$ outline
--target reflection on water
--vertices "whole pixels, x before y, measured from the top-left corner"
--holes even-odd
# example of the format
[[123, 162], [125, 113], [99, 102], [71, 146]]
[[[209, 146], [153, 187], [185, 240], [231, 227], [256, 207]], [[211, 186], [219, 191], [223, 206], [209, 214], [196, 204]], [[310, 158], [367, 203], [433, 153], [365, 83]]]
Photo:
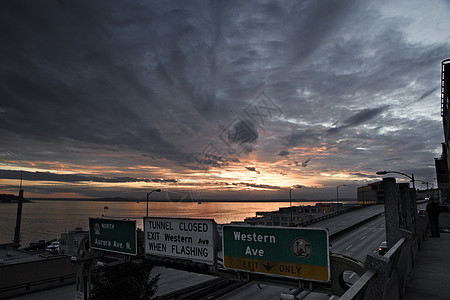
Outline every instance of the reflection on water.
[[[40, 200], [33, 203], [24, 203], [21, 230], [22, 245], [27, 245], [29, 241], [58, 238], [62, 232], [73, 230], [78, 226], [87, 231], [90, 217], [100, 217], [104, 215], [109, 217], [133, 219], [137, 221], [137, 227], [142, 228], [143, 218], [146, 214], [146, 202], [115, 202], [93, 201], [66, 201]], [[233, 202], [204, 202], [200, 204], [189, 202], [185, 203], [163, 202], [149, 202], [149, 216], [154, 216], [188, 218], [206, 218], [213, 219], [220, 224], [228, 223], [234, 221], [241, 221], [248, 217], [254, 217], [256, 212], [273, 211], [281, 207], [289, 206], [289, 202], [268, 203], [254, 202], [237, 203]], [[17, 203], [0, 203], [0, 243], [8, 243], [13, 240], [16, 217]], [[315, 205], [315, 202], [306, 202], [301, 205]], [[296, 203], [292, 205], [300, 205]]]

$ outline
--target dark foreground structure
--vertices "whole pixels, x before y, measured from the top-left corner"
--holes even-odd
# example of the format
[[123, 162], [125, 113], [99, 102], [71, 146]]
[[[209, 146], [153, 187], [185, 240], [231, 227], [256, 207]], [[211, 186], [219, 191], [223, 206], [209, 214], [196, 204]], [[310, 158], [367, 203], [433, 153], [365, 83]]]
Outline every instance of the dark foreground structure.
[[441, 195], [441, 203], [450, 203], [450, 163], [449, 159], [450, 147], [450, 116], [449, 112], [450, 98], [450, 59], [447, 59], [442, 61], [441, 68], [441, 116], [443, 121], [444, 141], [442, 144], [442, 152], [441, 157], [435, 159], [435, 166], [438, 185]]

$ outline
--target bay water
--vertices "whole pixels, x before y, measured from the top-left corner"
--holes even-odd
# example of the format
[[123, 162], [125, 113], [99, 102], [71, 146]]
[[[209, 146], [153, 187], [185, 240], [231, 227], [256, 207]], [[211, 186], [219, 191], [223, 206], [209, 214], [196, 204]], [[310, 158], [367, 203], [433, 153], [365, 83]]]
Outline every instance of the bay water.
[[[33, 203], [24, 203], [23, 207], [21, 227], [21, 246], [27, 246], [30, 241], [59, 239], [62, 233], [73, 230], [77, 227], [88, 230], [89, 218], [107, 217], [136, 220], [138, 228], [142, 228], [143, 218], [146, 214], [147, 202], [80, 201], [76, 200], [33, 200]], [[290, 202], [204, 202], [200, 204], [196, 202], [149, 202], [149, 216], [184, 218], [196, 218], [213, 219], [219, 224], [224, 224], [236, 221], [242, 221], [248, 217], [255, 217], [257, 212], [277, 211], [279, 207], [288, 207]], [[0, 203], [0, 244], [13, 242], [14, 237], [14, 231], [16, 223], [17, 203]], [[301, 205], [314, 205], [317, 202], [302, 202]], [[293, 202], [294, 206], [301, 204]]]

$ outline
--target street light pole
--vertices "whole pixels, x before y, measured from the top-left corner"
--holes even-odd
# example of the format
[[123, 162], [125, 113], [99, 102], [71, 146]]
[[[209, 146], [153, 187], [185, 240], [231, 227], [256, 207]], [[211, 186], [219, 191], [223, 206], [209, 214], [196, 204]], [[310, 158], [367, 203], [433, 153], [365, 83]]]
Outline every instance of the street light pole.
[[292, 215], [293, 217], [292, 208], [292, 200], [291, 193], [293, 188], [290, 188], [289, 191], [290, 207], [290, 215], [289, 226], [292, 222]]
[[293, 215], [292, 208], [292, 198], [291, 193], [292, 195], [292, 190], [296, 188], [302, 188], [302, 186], [301, 185], [297, 185], [293, 187], [291, 187], [290, 186], [289, 191], [290, 207], [290, 217], [289, 224], [293, 223], [292, 222]]
[[291, 196], [292, 188], [290, 188], [289, 191], [290, 207], [292, 207], [292, 197]]
[[161, 190], [160, 189], [157, 189], [153, 190], [147, 193], [146, 204], [147, 204], [146, 213], [146, 217], [148, 217], [148, 202], [150, 194], [154, 192], [161, 192]]
[[411, 181], [413, 186], [414, 192], [416, 191], [415, 186], [415, 181], [413, 172], [411, 176], [407, 174], [401, 172], [395, 171], [389, 171], [383, 170], [385, 171], [379, 171], [375, 173], [378, 175], [385, 175], [389, 173], [395, 173], [403, 175], [407, 177], [412, 180]]
[[430, 197], [429, 182], [427, 181], [417, 180], [419, 181], [423, 184], [426, 184], [427, 188], [427, 193], [429, 199]]
[[414, 193], [414, 199], [416, 199], [417, 195], [416, 191], [415, 184], [414, 174], [412, 172], [411, 176], [402, 172], [394, 171], [389, 171], [383, 170], [385, 171], [379, 171], [375, 173], [378, 175], [384, 175], [389, 173], [393, 173], [400, 174], [409, 178], [412, 182]]

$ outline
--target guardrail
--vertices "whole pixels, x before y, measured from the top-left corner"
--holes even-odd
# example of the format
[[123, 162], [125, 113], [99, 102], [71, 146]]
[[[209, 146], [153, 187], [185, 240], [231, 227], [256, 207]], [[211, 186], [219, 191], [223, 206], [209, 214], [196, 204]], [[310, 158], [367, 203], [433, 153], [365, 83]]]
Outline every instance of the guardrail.
[[194, 285], [171, 292], [163, 295], [152, 297], [152, 300], [191, 299], [198, 299], [202, 297], [206, 297], [206, 295], [208, 299], [214, 299], [230, 292], [248, 283], [248, 282], [235, 281], [223, 278], [216, 278]]
[[44, 289], [75, 282], [75, 268], [69, 256], [61, 255], [50, 255], [48, 256], [42, 256], [34, 257], [33, 260], [25, 260], [14, 263], [4, 264], [0, 266], [0, 298], [4, 298], [26, 293], [40, 289]]
[[296, 226], [303, 227], [308, 226], [317, 222], [325, 220], [336, 216], [341, 214], [345, 213], [361, 208], [360, 206], [352, 206], [352, 207], [335, 212], [324, 215], [321, 216], [310, 220], [307, 220], [295, 225]]
[[[32, 290], [36, 290], [42, 288], [46, 288], [50, 286], [53, 287], [56, 285], [67, 284], [71, 284], [75, 283], [76, 275], [74, 272], [74, 274], [70, 274], [56, 277], [39, 280], [27, 282], [7, 287], [0, 288], [0, 294], [14, 291], [21, 290], [26, 293]], [[17, 297], [17, 292], [13, 294]]]

